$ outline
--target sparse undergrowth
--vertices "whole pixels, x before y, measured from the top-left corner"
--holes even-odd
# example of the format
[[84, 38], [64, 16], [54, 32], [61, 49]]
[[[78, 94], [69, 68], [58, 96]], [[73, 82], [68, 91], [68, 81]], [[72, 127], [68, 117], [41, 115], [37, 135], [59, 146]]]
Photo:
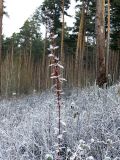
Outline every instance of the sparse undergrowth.
[[[83, 90], [66, 90], [66, 96], [63, 97], [64, 102], [62, 102], [62, 111], [61, 115], [63, 121], [61, 121], [63, 134], [62, 135], [64, 142], [64, 147], [61, 153], [65, 159], [70, 160], [93, 160], [91, 159], [100, 160], [120, 160], [120, 97], [117, 93], [118, 86], [114, 86], [106, 90], [100, 89], [94, 86]], [[5, 99], [0, 102], [0, 160], [44, 160], [46, 157], [46, 155], [50, 155], [55, 156], [56, 144], [56, 135], [58, 131], [56, 122], [57, 116], [57, 109], [56, 104], [54, 96], [52, 92], [48, 91], [41, 94], [42, 95], [35, 94], [18, 99], [14, 98], [10, 100], [5, 100]]]

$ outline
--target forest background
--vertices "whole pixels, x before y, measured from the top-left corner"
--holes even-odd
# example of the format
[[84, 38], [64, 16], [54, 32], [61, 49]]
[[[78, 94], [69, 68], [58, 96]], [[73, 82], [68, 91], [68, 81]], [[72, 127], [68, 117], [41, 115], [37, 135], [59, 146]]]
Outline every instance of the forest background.
[[[51, 0], [44, 0], [42, 4], [35, 11], [32, 16], [31, 16], [26, 20], [18, 33], [13, 33], [12, 37], [5, 37], [2, 33], [2, 18], [5, 13], [5, 9], [3, 1], [1, 1], [0, 16], [0, 33], [2, 37], [0, 44], [1, 51], [0, 54], [0, 69], [1, 67], [0, 76], [0, 94], [6, 96], [14, 94], [12, 93], [22, 94], [26, 94], [30, 93], [34, 91], [42, 91], [51, 87], [49, 63], [50, 63], [48, 56], [49, 52], [49, 43], [48, 39], [50, 31], [51, 25], [53, 25], [55, 34], [59, 34], [56, 43], [59, 47], [56, 55], [60, 57], [61, 61], [65, 68], [64, 75], [68, 82], [63, 86], [66, 88], [81, 87], [81, 88], [89, 86], [96, 82], [99, 86], [103, 86], [106, 81], [109, 86], [115, 83], [119, 80], [120, 70], [120, 4], [120, 0], [111, 0], [110, 4], [106, 1], [102, 0], [103, 4], [102, 6], [99, 5], [99, 1], [89, 0], [85, 0], [75, 1], [76, 5], [75, 12], [75, 22], [73, 27], [69, 27], [63, 20], [62, 15], [68, 16], [72, 18], [68, 13], [68, 10], [71, 4], [71, 0], [65, 0], [63, 5], [63, 1]], [[105, 62], [102, 67], [104, 72], [99, 75], [100, 71], [98, 66], [98, 62], [100, 59], [100, 55], [101, 54], [103, 63], [105, 57]], [[103, 34], [99, 34], [99, 28], [98, 24], [100, 20], [103, 27]], [[43, 37], [41, 29], [41, 25], [44, 25], [46, 29], [45, 37]], [[105, 49], [99, 53], [98, 43], [101, 44], [101, 48]], [[102, 11], [103, 17], [98, 16], [98, 11]], [[108, 15], [110, 10], [110, 16]], [[101, 80], [101, 75], [103, 76]]]

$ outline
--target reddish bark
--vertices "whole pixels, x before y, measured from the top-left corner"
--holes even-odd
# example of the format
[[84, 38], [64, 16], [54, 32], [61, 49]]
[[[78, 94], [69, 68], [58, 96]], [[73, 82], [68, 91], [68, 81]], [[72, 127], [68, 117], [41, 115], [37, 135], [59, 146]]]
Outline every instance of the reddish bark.
[[105, 17], [104, 12], [105, 14], [104, 8], [105, 4], [105, 0], [97, 0], [96, 3], [96, 43], [97, 59], [97, 83], [99, 87], [103, 87], [103, 85], [107, 82], [106, 73], [105, 57], [105, 29], [104, 31], [105, 23], [104, 25], [105, 21]]

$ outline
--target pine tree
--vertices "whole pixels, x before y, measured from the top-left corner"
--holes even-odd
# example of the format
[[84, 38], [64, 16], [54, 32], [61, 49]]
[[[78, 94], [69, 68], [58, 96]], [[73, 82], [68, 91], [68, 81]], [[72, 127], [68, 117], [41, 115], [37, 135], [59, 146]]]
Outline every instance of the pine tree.
[[3, 0], [0, 0], [0, 56], [1, 58], [1, 54], [2, 42], [2, 28], [3, 14]]
[[103, 87], [106, 82], [107, 82], [106, 75], [105, 57], [105, 0], [97, 0], [96, 3], [96, 44], [97, 60], [97, 82], [98, 86]]
[[120, 1], [118, 0], [111, 0], [111, 45], [112, 49], [116, 50], [120, 50]]
[[[62, 5], [60, 4], [62, 4], [62, 0], [44, 0], [44, 1], [41, 7], [41, 14], [43, 22], [44, 22], [44, 19], [45, 21], [47, 17], [48, 22], [48, 24], [50, 20], [51, 21], [53, 26], [52, 28], [50, 25], [51, 30], [55, 29], [54, 30], [55, 33], [59, 33], [60, 29], [61, 31], [62, 24], [60, 20], [61, 16], [61, 14], [63, 11]], [[66, 0], [64, 4], [64, 14], [67, 15], [68, 15], [67, 12], [68, 7], [69, 9], [70, 4], [70, 0]]]

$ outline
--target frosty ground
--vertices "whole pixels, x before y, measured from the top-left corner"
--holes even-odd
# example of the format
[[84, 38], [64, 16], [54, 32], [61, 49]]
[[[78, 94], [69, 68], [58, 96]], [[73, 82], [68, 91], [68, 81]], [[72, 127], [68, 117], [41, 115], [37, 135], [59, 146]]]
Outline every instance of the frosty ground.
[[[65, 90], [65, 94], [62, 98], [61, 104], [62, 108], [61, 113], [61, 120], [63, 145], [62, 156], [64, 160], [79, 160], [83, 159], [88, 160], [92, 159], [99, 160], [120, 160], [120, 96], [118, 92], [118, 85], [111, 87], [107, 89], [101, 89], [95, 86], [93, 86], [83, 90], [77, 89], [70, 90], [68, 89]], [[34, 94], [26, 96], [20, 98], [2, 99], [0, 103], [0, 160], [45, 160], [46, 154], [50, 154], [55, 157], [56, 152], [58, 125], [58, 109], [56, 105], [56, 100], [53, 92], [51, 90], [41, 93], [43, 94]]]

